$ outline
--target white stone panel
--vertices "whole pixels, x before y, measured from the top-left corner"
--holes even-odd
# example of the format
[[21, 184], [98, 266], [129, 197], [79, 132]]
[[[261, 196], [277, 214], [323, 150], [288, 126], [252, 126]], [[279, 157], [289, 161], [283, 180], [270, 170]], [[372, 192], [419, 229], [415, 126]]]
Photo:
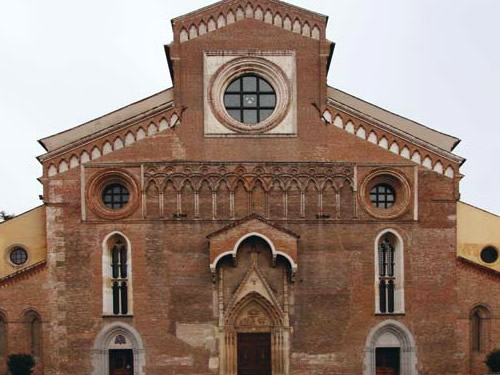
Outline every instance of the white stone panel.
[[421, 156], [419, 152], [417, 151], [415, 151], [412, 156], [411, 160], [416, 163], [421, 164]]
[[99, 158], [102, 156], [100, 149], [96, 146], [92, 149], [91, 156], [92, 160]]
[[62, 160], [59, 165], [59, 173], [60, 173], [64, 172], [68, 170], [68, 165], [66, 161], [64, 160]]
[[366, 139], [366, 132], [363, 126], [360, 126], [357, 131], [356, 134], [359, 138]]
[[268, 10], [267, 10], [264, 17], [264, 22], [270, 24], [274, 23], [273, 22], [273, 17], [272, 13]]
[[338, 127], [342, 129], [343, 129], [343, 122], [342, 118], [338, 115], [337, 115], [334, 120], [334, 123], [333, 124]]
[[261, 7], [257, 7], [256, 11], [255, 9], [255, 13], [254, 15], [255, 19], [262, 21], [264, 17], [263, 11]]
[[399, 145], [394, 141], [391, 145], [390, 150], [392, 153], [400, 155], [399, 154]]
[[80, 159], [80, 163], [82, 164], [86, 163], [90, 161], [90, 157], [88, 153], [85, 151], [81, 154]]
[[70, 160], [70, 168], [74, 168], [78, 166], [79, 164], [79, 160], [77, 156], [75, 155], [73, 155]]
[[223, 28], [226, 24], [226, 20], [224, 16], [224, 15], [220, 14], [222, 15], [219, 15], [217, 22], [217, 27], [219, 28]]
[[113, 151], [111, 143], [108, 140], [103, 146], [102, 154], [105, 155], [111, 153]]
[[119, 137], [115, 139], [114, 144], [113, 146], [114, 150], [118, 150], [124, 147], [124, 145], [122, 139]]
[[305, 23], [302, 29], [302, 34], [303, 36], [310, 37], [311, 35], [311, 31], [310, 27], [308, 23]]
[[443, 166], [441, 162], [437, 162], [434, 167], [433, 170], [438, 173], [443, 174]]
[[425, 167], [429, 169], [432, 169], [432, 160], [427, 156], [426, 156], [422, 164]]
[[136, 134], [136, 140], [138, 141], [145, 138], [146, 137], [146, 133], [145, 133], [144, 129], [140, 128], [139, 129]]
[[351, 121], [347, 121], [349, 122], [347, 123], [345, 129], [348, 133], [353, 134], [355, 133], [355, 129], [354, 125]]
[[148, 133], [147, 131], [148, 136], [151, 136], [157, 133], [157, 128], [155, 124], [153, 123], [151, 123], [148, 127]]
[[227, 14], [226, 20], [227, 24], [228, 25], [233, 24], [235, 21], [235, 16], [233, 12], [231, 11], [230, 10]]
[[163, 117], [159, 124], [159, 130], [160, 132], [165, 130], [168, 129], [169, 125], [166, 119], [164, 118]]
[[208, 22], [208, 31], [210, 32], [215, 30], [216, 29], [216, 25], [215, 20], [211, 17]]
[[375, 132], [371, 131], [368, 137], [368, 140], [369, 142], [374, 144], [378, 144], [378, 140], [376, 135]]
[[125, 141], [125, 145], [128, 145], [126, 146], [133, 144], [135, 142], [135, 138], [131, 131], [126, 134]]
[[187, 30], [183, 28], [180, 33], [180, 41], [181, 43], [187, 41], [189, 38]]
[[320, 38], [320, 31], [318, 27], [316, 26], [314, 26], [312, 30], [312, 38], [315, 39], [319, 40]]
[[400, 155], [405, 158], [408, 159], [410, 159], [410, 150], [405, 146], [402, 150]]
[[385, 149], [389, 149], [387, 148], [389, 147], [387, 138], [383, 137], [382, 137], [379, 142], [379, 146]]
[[201, 36], [207, 33], [207, 27], [204, 21], [200, 21], [202, 22], [199, 24], [198, 32], [200, 36]]
[[57, 168], [53, 165], [51, 165], [48, 170], [48, 176], [50, 177], [56, 175], [58, 173]]

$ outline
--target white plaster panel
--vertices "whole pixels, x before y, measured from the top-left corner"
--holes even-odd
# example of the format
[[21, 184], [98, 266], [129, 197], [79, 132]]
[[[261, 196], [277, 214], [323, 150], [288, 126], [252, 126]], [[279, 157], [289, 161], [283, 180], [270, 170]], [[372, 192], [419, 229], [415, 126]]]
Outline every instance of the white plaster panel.
[[297, 132], [296, 126], [297, 116], [296, 69], [296, 59], [294, 51], [279, 51], [267, 52], [263, 51], [258, 53], [242, 51], [219, 51], [215, 52], [206, 52], [204, 56], [204, 127], [206, 136], [247, 136], [249, 135], [237, 133], [225, 126], [220, 122], [212, 111], [208, 98], [211, 79], [212, 79], [219, 68], [233, 60], [243, 57], [256, 58], [260, 58], [270, 62], [278, 66], [283, 72], [290, 83], [292, 93], [290, 97], [291, 101], [286, 114], [282, 121], [275, 127], [263, 133], [261, 133], [251, 136], [274, 135], [286, 135], [295, 136]]

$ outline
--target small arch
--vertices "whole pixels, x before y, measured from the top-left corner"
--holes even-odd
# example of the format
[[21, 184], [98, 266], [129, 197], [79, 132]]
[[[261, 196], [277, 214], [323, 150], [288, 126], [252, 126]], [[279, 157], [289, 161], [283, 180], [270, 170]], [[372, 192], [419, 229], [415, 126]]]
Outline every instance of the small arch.
[[78, 166], [79, 164], [79, 160], [77, 156], [76, 155], [72, 155], [71, 159], [70, 160], [70, 168], [74, 168]]
[[280, 14], [281, 13], [277, 13], [274, 18], [274, 25], [278, 27], [282, 27], [282, 18]]
[[327, 123], [331, 124], [332, 122], [332, 115], [329, 110], [325, 110], [323, 114], [323, 118]]
[[100, 150], [96, 145], [92, 150], [91, 155], [91, 159], [93, 160], [101, 157], [102, 155]]
[[453, 178], [454, 176], [454, 169], [450, 166], [448, 166], [445, 172], [445, 176], [450, 177], [448, 178]]
[[193, 24], [192, 24], [189, 29], [189, 38], [190, 40], [196, 38], [198, 35], [198, 31], [195, 25]]
[[283, 28], [290, 31], [292, 28], [292, 23], [290, 17], [287, 15], [284, 20], [283, 24]]
[[347, 125], [346, 123], [345, 131], [346, 131], [351, 134], [354, 134], [355, 130], [355, 129], [354, 125], [352, 121], [348, 121]]
[[388, 140], [384, 135], [380, 140], [378, 144], [381, 147], [385, 149], [388, 149], [389, 146], [388, 141]]
[[438, 173], [441, 174], [443, 174], [443, 166], [441, 162], [439, 160], [434, 166], [433, 170]]
[[208, 32], [210, 32], [216, 30], [216, 23], [213, 17], [210, 17], [208, 23]]
[[103, 146], [102, 153], [104, 155], [111, 153], [113, 150], [111, 143], [108, 141], [106, 141]]
[[417, 350], [415, 340], [408, 328], [403, 324], [394, 320], [386, 320], [381, 322], [371, 329], [366, 339], [364, 351], [364, 370], [363, 375], [375, 375], [377, 366], [376, 361], [376, 354], [377, 348], [392, 347], [399, 348], [400, 360], [400, 365], [401, 375], [417, 375]]
[[401, 151], [400, 155], [405, 158], [408, 159], [410, 159], [410, 151], [408, 147], [406, 145]]
[[114, 144], [113, 146], [114, 150], [119, 150], [123, 148], [124, 146], [123, 140], [119, 137], [118, 137], [114, 140]]
[[40, 363], [42, 356], [42, 326], [41, 328], [42, 322], [41, 316], [34, 308], [29, 308], [22, 313], [22, 321], [25, 325], [27, 340], [29, 344], [29, 350], [30, 354], [34, 357], [36, 363]]
[[398, 143], [395, 141], [394, 140], [390, 147], [390, 149], [389, 149], [392, 153], [400, 155], [399, 154], [399, 149], [400, 151]]
[[149, 124], [147, 132], [148, 136], [151, 136], [156, 134], [158, 130], [155, 124], [156, 123], [150, 123], [150, 126]]
[[189, 38], [189, 36], [187, 30], [184, 28], [182, 28], [180, 32], [180, 42], [182, 43], [188, 40]]
[[254, 14], [254, 18], [260, 21], [262, 21], [264, 18], [264, 14], [262, 8], [259, 6], [258, 6], [255, 11]]
[[344, 126], [342, 117], [338, 115], [336, 115], [333, 123], [336, 127], [343, 129]]
[[432, 169], [432, 161], [430, 157], [428, 156], [426, 156], [423, 161], [422, 164], [425, 167], [429, 169]]
[[129, 131], [126, 135], [125, 140], [125, 145], [127, 146], [133, 144], [135, 142], [135, 138], [132, 132]]
[[311, 35], [313, 39], [319, 40], [320, 38], [320, 30], [315, 24], [314, 27], [313, 27]]
[[136, 140], [138, 141], [144, 139], [146, 137], [146, 133], [142, 127], [140, 127], [137, 131], [136, 136]]
[[254, 11], [252, 5], [249, 3], [247, 3], [245, 11], [245, 17], [248, 18], [254, 18]]
[[178, 126], [176, 125], [180, 125], [178, 123], [179, 119], [178, 115], [175, 113], [171, 116], [170, 121], [170, 127], [172, 128]]
[[164, 118], [162, 118], [159, 123], [159, 130], [160, 132], [165, 130], [168, 129], [169, 126], [168, 121]]
[[366, 139], [366, 132], [364, 127], [362, 126], [360, 126], [356, 132], [356, 136], [363, 139]]
[[59, 164], [59, 173], [60, 173], [64, 172], [68, 170], [68, 163], [63, 159]]
[[302, 27], [300, 21], [297, 19], [295, 19], [292, 30], [294, 33], [301, 34], [302, 30]]
[[264, 22], [268, 24], [272, 24], [273, 22], [273, 16], [270, 10], [268, 8], [264, 16]]
[[144, 375], [144, 371], [143, 369], [146, 363], [145, 350], [142, 338], [137, 330], [130, 325], [122, 322], [114, 322], [105, 325], [98, 334], [95, 339], [92, 354], [92, 360], [93, 370], [92, 375], [101, 375], [109, 373], [109, 363], [110, 349], [114, 348], [116, 337], [120, 335], [125, 338], [125, 343], [120, 346], [124, 346], [128, 349], [132, 350], [133, 356], [134, 369], [133, 373], [139, 375]]
[[372, 130], [369, 134], [368, 139], [369, 142], [374, 144], [378, 144], [378, 139], [376, 133], [373, 131]]
[[87, 151], [83, 151], [80, 156], [80, 163], [82, 164], [86, 163], [90, 161], [90, 157]]
[[239, 6], [236, 11], [236, 20], [239, 21], [245, 18], [245, 13], [242, 7], [240, 6]]
[[232, 249], [226, 251], [218, 255], [210, 265], [210, 270], [214, 273], [216, 270], [218, 262], [224, 257], [230, 255], [235, 259], [238, 250], [241, 244], [247, 239], [251, 237], [256, 237], [260, 238], [265, 241], [270, 248], [272, 253], [273, 261], [275, 261], [278, 255], [283, 257], [289, 262], [292, 272], [295, 273], [298, 267], [294, 260], [287, 254], [283, 252], [277, 250], [273, 242], [268, 237], [263, 234], [256, 232], [252, 232], [244, 235], [237, 240]]
[[418, 164], [421, 164], [421, 156], [419, 152], [417, 151], [415, 151], [412, 156], [411, 160], [414, 162]]
[[306, 21], [302, 28], [302, 35], [308, 37], [312, 36], [311, 35], [311, 29], [308, 23]]
[[226, 19], [227, 25], [233, 24], [235, 21], [235, 15], [232, 10], [229, 10], [227, 14]]
[[199, 30], [198, 32], [199, 36], [201, 36], [207, 33], [207, 26], [203, 20], [202, 20], [199, 25], [198, 30]]
[[225, 16], [221, 13], [218, 18], [217, 21], [217, 26], [218, 28], [222, 28], [226, 25], [226, 21]]

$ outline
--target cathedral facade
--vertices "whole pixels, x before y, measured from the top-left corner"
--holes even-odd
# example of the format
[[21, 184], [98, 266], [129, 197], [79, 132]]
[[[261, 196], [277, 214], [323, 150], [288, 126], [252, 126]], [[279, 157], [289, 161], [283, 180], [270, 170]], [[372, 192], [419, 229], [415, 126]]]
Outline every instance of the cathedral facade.
[[477, 375], [486, 373], [484, 355], [500, 344], [500, 303], [499, 218], [459, 201], [460, 166], [465, 160], [452, 152], [460, 140], [392, 113], [326, 84], [335, 44], [325, 38], [328, 17], [275, 0], [226, 0], [172, 20], [174, 40], [165, 50], [173, 87], [82, 125], [39, 140], [47, 152], [41, 156], [44, 205], [0, 225], [0, 244], [5, 255], [0, 263], [0, 359], [3, 367], [9, 353], [30, 352], [37, 362], [35, 374], [71, 375], [310, 375], [314, 374], [385, 375]]

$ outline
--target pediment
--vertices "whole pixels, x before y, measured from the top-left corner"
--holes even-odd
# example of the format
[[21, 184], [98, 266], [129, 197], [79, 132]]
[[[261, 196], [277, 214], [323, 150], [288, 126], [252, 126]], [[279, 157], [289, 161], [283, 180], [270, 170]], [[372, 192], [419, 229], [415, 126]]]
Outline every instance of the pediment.
[[267, 242], [272, 252], [273, 262], [275, 262], [278, 256], [282, 256], [289, 262], [292, 273], [292, 278], [297, 268], [297, 260], [298, 240], [300, 236], [278, 225], [272, 223], [257, 215], [251, 215], [208, 235], [209, 242], [210, 268], [213, 276], [215, 277], [217, 265], [220, 259], [226, 256], [231, 256], [235, 259], [240, 244], [246, 239], [253, 236], [258, 237]]
[[324, 39], [324, 34], [328, 17], [284, 2], [271, 0], [226, 0], [214, 4], [172, 20], [175, 40], [183, 43], [238, 22], [245, 19], [253, 19], [316, 40]]

